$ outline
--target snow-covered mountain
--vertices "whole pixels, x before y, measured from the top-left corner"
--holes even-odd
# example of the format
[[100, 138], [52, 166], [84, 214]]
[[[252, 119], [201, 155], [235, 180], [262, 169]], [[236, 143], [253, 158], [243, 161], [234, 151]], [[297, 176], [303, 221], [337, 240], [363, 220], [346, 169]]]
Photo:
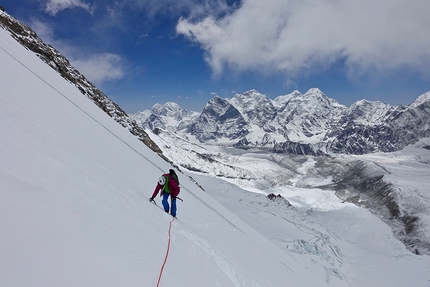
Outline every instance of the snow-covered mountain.
[[185, 132], [196, 138], [201, 142], [216, 141], [226, 139], [233, 139], [237, 140], [249, 133], [246, 122], [242, 114], [229, 102], [219, 97], [213, 97], [206, 105], [202, 113], [191, 122], [189, 126], [186, 127]]
[[[215, 97], [209, 101], [198, 117], [195, 113], [179, 122], [173, 122], [167, 118], [156, 125], [191, 140], [196, 139], [198, 143], [221, 144], [246, 148], [272, 148], [272, 152], [281, 153], [315, 155], [329, 153], [362, 154], [380, 151], [389, 152], [398, 150], [421, 139], [430, 135], [430, 92], [422, 95], [415, 102], [408, 106], [393, 106], [379, 102], [372, 102], [364, 100], [355, 103], [348, 108], [329, 98], [316, 87], [303, 94], [297, 91], [288, 95], [280, 96], [272, 100], [256, 91], [252, 90], [236, 95], [230, 99]], [[146, 122], [145, 127], [151, 126], [150, 119], [159, 120], [157, 110], [143, 113], [152, 115], [144, 117]], [[132, 116], [138, 121], [139, 114]]]
[[130, 115], [130, 118], [136, 122], [141, 127], [146, 130], [153, 130], [157, 128], [165, 129], [174, 132], [180, 124], [184, 124], [188, 121], [192, 120], [192, 118], [198, 115], [198, 113], [182, 109], [177, 103], [169, 102], [163, 105], [159, 104], [154, 105], [151, 110], [147, 110], [142, 112]]
[[338, 153], [364, 154], [378, 151], [389, 152], [399, 150], [410, 144], [416, 143], [420, 139], [429, 136], [430, 130], [430, 98], [427, 93], [422, 95], [415, 101], [411, 104], [407, 106], [396, 106], [392, 107], [378, 102], [361, 102], [354, 104], [340, 122], [341, 126], [338, 130], [331, 131], [327, 136], [333, 138], [328, 149]]

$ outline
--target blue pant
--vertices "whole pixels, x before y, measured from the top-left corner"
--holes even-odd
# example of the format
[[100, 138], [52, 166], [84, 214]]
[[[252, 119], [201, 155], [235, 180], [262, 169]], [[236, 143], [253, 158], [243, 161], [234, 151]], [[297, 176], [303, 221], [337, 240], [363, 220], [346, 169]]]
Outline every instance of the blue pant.
[[[168, 197], [172, 194], [165, 192], [163, 194], [162, 204], [166, 212], [169, 212], [169, 208]], [[176, 198], [171, 197], [171, 207], [170, 214], [174, 217], [176, 217], [176, 213], [177, 209], [176, 204]]]

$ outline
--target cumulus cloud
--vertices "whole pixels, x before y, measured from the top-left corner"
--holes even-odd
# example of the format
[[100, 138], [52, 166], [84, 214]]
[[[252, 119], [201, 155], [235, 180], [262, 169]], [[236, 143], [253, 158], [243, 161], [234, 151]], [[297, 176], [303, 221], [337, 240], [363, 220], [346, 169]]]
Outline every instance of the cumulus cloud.
[[54, 36], [53, 37], [54, 33], [52, 27], [51, 27], [44, 22], [40, 21], [36, 19], [32, 19], [30, 24], [31, 28], [35, 31], [40, 38], [46, 42], [51, 43], [53, 42]]
[[44, 42], [51, 44], [70, 60], [71, 64], [83, 74], [88, 79], [96, 86], [108, 81], [121, 79], [125, 77], [127, 69], [125, 62], [120, 55], [110, 53], [82, 54], [86, 51], [82, 51], [80, 47], [72, 46], [63, 41], [55, 39], [52, 27], [44, 22], [36, 20], [34, 20], [30, 23], [32, 28]]
[[210, 15], [197, 20], [192, 18], [180, 18], [176, 28], [178, 33], [199, 44], [206, 51], [205, 58], [212, 68], [215, 75], [219, 75], [227, 68], [239, 71], [256, 70], [281, 71], [292, 75], [296, 73], [326, 68], [338, 61], [344, 61], [350, 76], [361, 76], [370, 71], [381, 72], [405, 68], [415, 70], [426, 76], [430, 76], [430, 18], [427, 13], [430, 9], [430, 1], [426, 0], [269, 0], [243, 0], [240, 7], [221, 17]]
[[81, 0], [49, 0], [45, 2], [44, 7], [45, 12], [46, 12], [52, 15], [56, 15], [59, 12], [66, 9], [77, 8], [82, 8], [86, 10], [91, 13], [93, 8], [87, 3]]
[[126, 75], [125, 70], [121, 56], [115, 54], [107, 53], [102, 53], [100, 54], [94, 54], [85, 59], [71, 60], [72, 65], [80, 71], [87, 78], [95, 85], [99, 85], [106, 81], [117, 80], [122, 78]]

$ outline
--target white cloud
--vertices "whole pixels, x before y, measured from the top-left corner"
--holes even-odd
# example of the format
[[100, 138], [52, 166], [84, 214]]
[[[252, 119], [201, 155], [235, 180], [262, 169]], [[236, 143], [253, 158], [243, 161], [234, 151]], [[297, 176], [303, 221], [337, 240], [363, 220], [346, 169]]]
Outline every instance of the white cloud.
[[424, 75], [430, 75], [430, 18], [427, 13], [430, 9], [430, 1], [426, 0], [269, 0], [243, 0], [241, 6], [231, 13], [223, 17], [208, 16], [197, 21], [190, 19], [180, 19], [177, 26], [177, 32], [200, 44], [206, 52], [206, 60], [211, 66], [216, 76], [221, 74], [227, 67], [238, 71], [251, 70], [281, 71], [291, 74], [324, 68], [339, 60], [344, 60], [350, 75], [360, 76], [370, 71], [380, 72], [404, 68], [412, 68]]
[[55, 39], [52, 27], [45, 23], [34, 19], [31, 23], [32, 28], [45, 43], [49, 43], [61, 52], [71, 63], [78, 70], [95, 85], [99, 85], [106, 81], [122, 79], [126, 76], [126, 65], [123, 59], [120, 55], [109, 53], [86, 54], [84, 56], [85, 51], [82, 51], [80, 47], [72, 46], [60, 40]]
[[94, 54], [83, 60], [82, 59], [76, 60], [71, 60], [72, 65], [80, 71], [87, 78], [96, 86], [101, 84], [106, 81], [122, 79], [126, 74], [124, 65], [121, 56], [115, 54], [107, 53], [102, 53], [100, 54]]
[[38, 20], [32, 19], [31, 23], [30, 24], [31, 28], [35, 31], [40, 38], [46, 42], [52, 42], [53, 36], [53, 30], [50, 26], [43, 22]]
[[49, 44], [54, 47], [67, 57], [74, 54], [77, 49], [76, 49], [72, 46], [71, 46], [60, 40], [57, 40], [54, 35], [54, 31], [53, 27], [45, 22], [43, 22], [39, 20], [32, 19], [30, 26], [45, 43]]
[[93, 8], [88, 4], [81, 0], [47, 0], [44, 6], [44, 11], [52, 15], [56, 15], [59, 12], [66, 9], [77, 8], [82, 8], [86, 10], [91, 13], [92, 13]]

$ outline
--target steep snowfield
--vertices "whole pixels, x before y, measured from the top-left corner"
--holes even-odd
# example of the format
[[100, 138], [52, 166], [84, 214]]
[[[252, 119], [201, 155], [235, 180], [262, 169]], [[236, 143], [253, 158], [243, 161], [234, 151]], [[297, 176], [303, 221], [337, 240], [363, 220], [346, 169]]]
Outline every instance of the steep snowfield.
[[[5, 31], [0, 30], [1, 93], [0, 98], [0, 187], [2, 199], [0, 203], [0, 286], [155, 286], [167, 249], [167, 233], [171, 217], [147, 200], [150, 195], [160, 174], [168, 170], [170, 166], [109, 117], [54, 71], [18, 44]], [[160, 286], [283, 286], [287, 283], [299, 286], [325, 286], [324, 282], [299, 263], [214, 200], [182, 175], [181, 180], [183, 202], [179, 203], [179, 219], [173, 222], [170, 252]]]
[[[170, 217], [158, 207], [148, 201], [158, 177], [171, 167], [81, 94], [78, 90], [0, 29], [0, 259], [0, 286], [156, 286], [167, 248]], [[178, 219], [172, 222], [170, 251], [159, 286], [319, 286], [430, 286], [430, 257], [413, 255], [393, 236], [387, 226], [365, 210], [339, 201], [332, 192], [291, 186], [251, 193], [221, 179], [192, 172], [180, 174], [182, 202], [178, 202]], [[279, 192], [295, 206], [269, 201], [262, 193]], [[201, 190], [188, 176], [192, 176], [206, 191]]]

